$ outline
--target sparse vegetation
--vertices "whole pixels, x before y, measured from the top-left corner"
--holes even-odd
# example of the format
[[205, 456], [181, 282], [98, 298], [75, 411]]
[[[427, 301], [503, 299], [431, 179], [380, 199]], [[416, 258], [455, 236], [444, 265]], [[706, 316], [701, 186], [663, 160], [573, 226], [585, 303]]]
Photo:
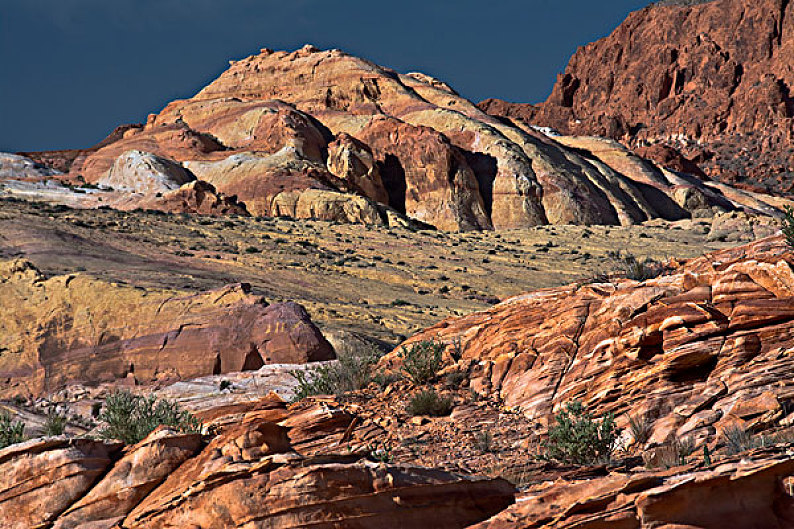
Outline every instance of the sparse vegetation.
[[688, 457], [694, 453], [695, 449], [695, 441], [690, 436], [682, 439], [675, 439], [670, 443], [661, 447], [657, 448], [652, 457], [650, 453], [644, 453], [643, 458], [648, 468], [670, 468], [686, 464]]
[[437, 417], [449, 415], [452, 410], [452, 400], [447, 397], [441, 397], [432, 389], [430, 390], [423, 390], [413, 396], [409, 402], [407, 408], [407, 412], [413, 416], [435, 416]]
[[462, 340], [459, 336], [454, 338], [451, 344], [452, 345], [451, 352], [451, 356], [454, 362], [459, 362], [463, 356], [463, 352], [464, 348], [462, 342]]
[[367, 449], [369, 454], [370, 459], [379, 462], [386, 463], [390, 463], [394, 460], [390, 449], [384, 444], [377, 442], [375, 442], [368, 445]]
[[67, 422], [66, 416], [60, 413], [56, 409], [51, 409], [48, 414], [44, 424], [44, 432], [45, 436], [56, 436], [61, 435], [64, 433]]
[[298, 382], [295, 394], [295, 401], [314, 395], [332, 394], [339, 395], [349, 392], [364, 389], [375, 379], [374, 368], [381, 356], [381, 352], [374, 348], [363, 347], [339, 352], [337, 361], [335, 362], [309, 368], [305, 370], [296, 370], [289, 372]]
[[755, 437], [747, 430], [737, 425], [727, 427], [723, 430], [722, 435], [725, 442], [728, 454], [732, 455], [756, 448], [761, 446], [761, 440]]
[[391, 372], [380, 371], [373, 376], [373, 382], [381, 389], [386, 389], [390, 385], [402, 380], [402, 377], [399, 373]]
[[184, 432], [198, 432], [201, 428], [201, 424], [198, 419], [188, 412], [181, 409], [178, 404], [164, 399], [158, 400], [153, 394], [146, 397], [135, 395], [126, 390], [116, 390], [108, 396], [98, 418], [107, 424], [100, 432], [101, 437], [112, 439], [118, 439], [130, 445], [139, 442], [160, 425], [170, 426]]
[[663, 273], [665, 269], [663, 264], [652, 259], [648, 258], [641, 260], [631, 253], [624, 253], [620, 250], [615, 251], [611, 250], [606, 253], [609, 270], [595, 275], [594, 280], [602, 282], [608, 281], [614, 277], [623, 277], [638, 281], [643, 281], [657, 277]]
[[629, 416], [629, 421], [628, 425], [633, 442], [640, 446], [644, 445], [650, 437], [652, 432], [652, 422], [645, 416]]
[[467, 377], [466, 373], [460, 371], [456, 371], [447, 374], [444, 378], [444, 382], [447, 387], [454, 389], [458, 389], [465, 381]]
[[412, 343], [410, 346], [400, 348], [399, 355], [402, 361], [402, 370], [415, 384], [426, 384], [434, 379], [442, 365], [442, 354], [444, 350], [444, 344], [434, 341], [420, 341]]
[[219, 391], [223, 391], [232, 388], [232, 384], [231, 381], [225, 379], [220, 381], [219, 386]]
[[488, 430], [484, 430], [479, 432], [475, 436], [475, 446], [481, 451], [487, 453], [491, 452], [493, 449], [493, 436]]
[[788, 247], [794, 249], [794, 209], [790, 206], [786, 206], [784, 215], [783, 222], [782, 232]]
[[544, 444], [545, 458], [566, 463], [585, 465], [608, 461], [615, 448], [619, 433], [612, 414], [608, 414], [600, 419], [594, 418], [585, 408], [581, 401], [576, 400], [566, 404], [563, 409], [556, 415], [554, 423], [549, 429], [548, 439]]
[[24, 431], [24, 423], [20, 421], [14, 421], [10, 413], [6, 411], [0, 411], [0, 448], [4, 448], [11, 445], [19, 443], [25, 440]]

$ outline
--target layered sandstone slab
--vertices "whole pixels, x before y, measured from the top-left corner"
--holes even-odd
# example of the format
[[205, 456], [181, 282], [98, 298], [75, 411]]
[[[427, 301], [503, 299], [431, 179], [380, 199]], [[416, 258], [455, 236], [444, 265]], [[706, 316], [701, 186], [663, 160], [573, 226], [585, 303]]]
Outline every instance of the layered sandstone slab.
[[0, 347], [0, 376], [5, 382], [2, 389], [4, 395], [38, 395], [58, 389], [72, 383], [95, 384], [125, 379], [139, 383], [149, 383], [161, 379], [194, 377], [208, 374], [256, 369], [267, 363], [301, 363], [334, 358], [333, 349], [310, 320], [305, 310], [295, 303], [267, 304], [261, 296], [251, 294], [247, 285], [232, 285], [216, 290], [191, 294], [160, 290], [147, 290], [98, 280], [79, 274], [46, 278], [28, 261], [14, 260], [0, 264]]
[[595, 528], [610, 527], [645, 529], [661, 527], [699, 529], [726, 527], [741, 529], [767, 528], [783, 529], [794, 525], [794, 500], [787, 490], [786, 480], [794, 471], [794, 461], [789, 455], [759, 452], [744, 460], [732, 459], [710, 469], [681, 468], [676, 471], [665, 471], [612, 474], [606, 477], [574, 482], [558, 481], [537, 492], [520, 498], [517, 503], [486, 522], [475, 525], [471, 529], [503, 529], [520, 527], [528, 529]]
[[514, 502], [514, 488], [504, 480], [462, 476], [431, 469], [375, 463], [364, 459], [361, 445], [373, 430], [350, 414], [323, 403], [309, 403], [288, 409], [282, 401], [269, 397], [244, 408], [217, 410], [211, 422], [219, 433], [207, 443], [196, 434], [182, 434], [165, 429], [156, 430], [142, 442], [119, 453], [118, 443], [58, 438], [30, 442], [0, 451], [0, 514], [0, 526], [13, 529], [44, 526], [62, 529], [198, 527], [209, 529], [247, 528], [334, 527], [380, 528], [385, 526], [463, 528], [493, 516]]
[[118, 443], [112, 443], [87, 439], [69, 439], [61, 437], [26, 442], [0, 450], [0, 525], [5, 529], [26, 529], [49, 526], [59, 514], [83, 496], [112, 463], [112, 459], [122, 446]]
[[527, 416], [545, 425], [563, 403], [578, 399], [596, 413], [615, 412], [620, 425], [628, 421], [629, 414], [647, 418], [652, 425], [651, 446], [690, 436], [699, 445], [713, 442], [717, 434], [732, 424], [759, 431], [780, 425], [794, 396], [794, 386], [789, 376], [794, 348], [794, 256], [779, 236], [733, 249], [717, 252], [686, 263], [672, 273], [642, 282], [622, 279], [547, 289], [510, 298], [489, 310], [441, 322], [407, 341], [436, 339], [452, 345], [458, 339], [463, 351], [462, 365], [469, 369], [473, 388], [483, 394], [498, 394], [508, 406], [519, 408]]

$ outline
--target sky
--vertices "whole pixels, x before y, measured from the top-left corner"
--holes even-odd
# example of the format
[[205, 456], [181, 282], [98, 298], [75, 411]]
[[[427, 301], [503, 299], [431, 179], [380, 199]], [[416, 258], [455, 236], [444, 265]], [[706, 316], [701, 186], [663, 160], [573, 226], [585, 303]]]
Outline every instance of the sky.
[[472, 101], [495, 97], [517, 102], [537, 102], [545, 99], [576, 48], [610, 33], [629, 12], [646, 6], [649, 0], [611, 0], [602, 3], [589, 0], [404, 0], [397, 2], [369, 0], [0, 0], [0, 151], [9, 152], [89, 147], [103, 138], [118, 124], [141, 122], [174, 99], [190, 97], [228, 67], [228, 61], [257, 53], [259, 49], [293, 50], [309, 42], [320, 48], [339, 48], [401, 72], [420, 71], [443, 80]]

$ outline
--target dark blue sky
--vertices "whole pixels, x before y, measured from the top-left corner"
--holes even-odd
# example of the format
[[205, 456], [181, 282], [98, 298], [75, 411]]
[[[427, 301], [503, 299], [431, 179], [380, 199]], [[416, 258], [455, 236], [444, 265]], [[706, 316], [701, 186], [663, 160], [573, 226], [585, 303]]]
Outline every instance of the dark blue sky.
[[292, 50], [308, 42], [322, 48], [340, 48], [401, 72], [418, 70], [443, 79], [472, 101], [494, 96], [513, 101], [536, 102], [546, 98], [556, 77], [577, 47], [611, 32], [630, 11], [643, 7], [649, 0], [531, 0], [451, 1], [311, 0], [0, 0], [0, 151], [37, 150], [86, 147], [100, 140], [119, 123], [140, 122], [171, 100], [192, 95], [226, 68], [228, 60], [249, 55], [264, 47]]

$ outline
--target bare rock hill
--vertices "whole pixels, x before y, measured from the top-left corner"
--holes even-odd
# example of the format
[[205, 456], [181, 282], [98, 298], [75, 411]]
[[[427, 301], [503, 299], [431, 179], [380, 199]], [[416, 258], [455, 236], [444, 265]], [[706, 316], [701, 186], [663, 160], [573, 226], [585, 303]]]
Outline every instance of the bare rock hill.
[[[554, 138], [526, 126], [490, 116], [442, 82], [420, 73], [402, 74], [337, 50], [321, 50], [307, 46], [293, 52], [267, 50], [231, 63], [230, 68], [192, 98], [172, 102], [140, 127], [122, 128], [105, 142], [75, 157], [64, 180], [88, 185], [76, 202], [79, 206], [168, 209], [175, 201], [164, 196], [178, 191], [176, 184], [196, 180], [211, 186], [223, 206], [203, 208], [218, 214], [233, 210], [235, 199], [251, 215], [308, 218], [382, 225], [407, 224], [406, 217], [446, 230], [517, 228], [548, 224], [633, 224], [653, 218], [677, 219], [735, 209], [775, 214], [777, 208], [762, 196], [732, 194], [685, 172], [692, 168], [683, 163], [661, 166], [640, 157], [615, 142], [597, 138]], [[30, 193], [30, 184], [6, 184], [7, 192]]]

